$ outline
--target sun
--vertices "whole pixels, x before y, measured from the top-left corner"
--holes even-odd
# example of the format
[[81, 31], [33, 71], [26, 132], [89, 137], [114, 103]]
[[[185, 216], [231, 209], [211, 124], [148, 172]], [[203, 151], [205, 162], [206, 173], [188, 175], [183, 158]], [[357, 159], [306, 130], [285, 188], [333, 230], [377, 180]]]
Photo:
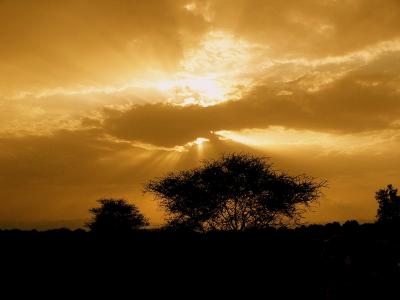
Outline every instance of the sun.
[[191, 105], [195, 104], [205, 106], [213, 105], [224, 100], [229, 89], [221, 83], [216, 75], [212, 74], [207, 74], [209, 75], [201, 76], [191, 75], [184, 78], [172, 80], [167, 80], [156, 83], [156, 86], [159, 90], [173, 94], [174, 100], [178, 100], [178, 104], [184, 105]]
[[189, 147], [196, 145], [199, 146], [202, 146], [204, 143], [209, 142], [209, 139], [201, 137], [197, 138], [197, 139], [186, 144], [186, 146], [190, 146]]
[[236, 37], [234, 35], [222, 32], [210, 32], [199, 46], [191, 49], [186, 52], [180, 64], [179, 70], [176, 73], [168, 74], [163, 78], [159, 78], [153, 81], [153, 86], [157, 89], [168, 95], [170, 102], [180, 105], [195, 105], [208, 106], [235, 99], [239, 99], [244, 87], [248, 86], [251, 82], [244, 74], [248, 73], [246, 66], [253, 63], [254, 57], [253, 52], [257, 53], [258, 45], [254, 45]]
[[202, 137], [198, 138], [194, 141], [194, 144], [199, 145], [205, 144], [204, 143], [209, 141], [209, 139], [205, 138], [200, 138]]

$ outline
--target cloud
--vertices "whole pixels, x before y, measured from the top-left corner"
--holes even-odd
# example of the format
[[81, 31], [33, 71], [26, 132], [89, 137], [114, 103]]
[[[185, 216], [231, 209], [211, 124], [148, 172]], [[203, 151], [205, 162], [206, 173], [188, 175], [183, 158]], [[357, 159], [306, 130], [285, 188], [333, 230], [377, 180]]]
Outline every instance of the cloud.
[[[399, 45], [396, 27], [399, 11], [397, 1], [388, 1], [383, 5], [372, 0], [365, 5], [356, 0], [340, 3], [333, 1], [280, 2], [274, 1], [131, 1], [72, 1], [55, 5], [52, 1], [42, 0], [22, 4], [12, 1], [1, 1], [0, 27], [4, 32], [0, 37], [0, 83], [0, 133], [50, 133], [57, 129], [76, 129], [80, 119], [90, 115], [97, 115], [100, 107], [160, 102], [165, 103], [173, 99], [185, 103], [216, 103], [222, 100], [241, 99], [240, 101], [208, 109], [179, 109], [168, 105], [136, 106], [129, 113], [134, 120], [145, 120], [137, 114], [144, 113], [152, 122], [164, 124], [157, 134], [156, 124], [140, 124], [123, 115], [106, 122], [109, 131], [121, 137], [166, 146], [182, 145], [201, 136], [208, 137], [211, 131], [224, 130], [236, 130], [273, 125], [320, 130], [371, 130], [388, 126], [396, 113], [396, 75], [399, 71], [398, 60]], [[368, 107], [378, 113], [375, 117], [364, 114]], [[365, 19], [384, 19], [371, 26]], [[161, 91], [157, 87], [170, 84], [169, 91]], [[350, 101], [354, 89], [361, 97]], [[189, 120], [193, 120], [191, 125], [179, 126]], [[352, 30], [341, 28], [347, 23]], [[394, 110], [384, 112], [392, 104]], [[327, 44], [332, 51], [323, 50]]]
[[[234, 57], [242, 61], [229, 67], [233, 70], [247, 59], [247, 50], [256, 51], [262, 50], [264, 60], [311, 59], [324, 59], [330, 56], [344, 56], [383, 42], [398, 39], [400, 35], [397, 29], [400, 24], [400, 8], [397, 0], [388, 0], [383, 4], [379, 0], [317, 1], [262, 1], [258, 0], [216, 1], [153, 0], [145, 1], [122, 1], [100, 0], [72, 1], [57, 3], [47, 0], [17, 2], [10, 0], [0, 2], [0, 75], [0, 89], [0, 93], [10, 96], [20, 95], [25, 92], [41, 94], [45, 91], [70, 90], [101, 89], [105, 86], [122, 86], [133, 79], [151, 79], [161, 74], [165, 75], [181, 70], [183, 60], [193, 54], [197, 60], [189, 60], [183, 64], [187, 70], [202, 68], [209, 63], [199, 61], [200, 56], [208, 55], [215, 68], [225, 66], [225, 57], [220, 58], [219, 54]], [[217, 53], [227, 48], [221, 34], [236, 43], [236, 50], [228, 53]], [[210, 46], [206, 51], [199, 51], [199, 47]], [[209, 53], [210, 48], [218, 52]], [[253, 45], [248, 50], [246, 45]]]
[[[398, 87], [400, 65], [389, 65], [399, 54], [395, 53], [388, 57], [384, 56], [380, 59], [339, 76], [320, 85], [321, 78], [325, 73], [308, 74], [296, 80], [278, 84], [266, 82], [256, 87], [241, 99], [236, 101], [230, 101], [213, 106], [203, 107], [195, 105], [183, 107], [171, 104], [161, 103], [141, 105], [134, 105], [129, 109], [121, 111], [113, 109], [106, 109], [103, 126], [105, 131], [122, 139], [135, 140], [156, 145], [171, 147], [178, 145], [182, 145], [199, 137], [207, 138], [214, 132], [221, 130], [238, 130], [256, 128], [267, 128], [271, 126], [282, 126], [288, 128], [326, 132], [337, 134], [344, 134], [397, 128], [400, 110], [400, 94]], [[318, 88], [311, 89], [315, 84]]]
[[311, 57], [322, 57], [332, 55], [340, 55], [363, 48], [381, 41], [398, 38], [400, 34], [398, 30], [400, 23], [400, 3], [396, 0], [389, 0], [384, 2], [377, 0], [352, 0], [336, 1], [332, 0], [320, 1], [308, 0], [299, 2], [295, 0], [283, 1], [241, 0], [235, 1], [221, 0], [223, 1], [207, 1], [207, 5], [200, 6], [199, 9], [212, 15], [212, 23], [215, 27], [232, 32], [249, 40], [269, 45], [273, 56], [279, 55]]
[[184, 9], [184, 1], [157, 0], [141, 1], [116, 1], [99, 0], [57, 2], [46, 0], [17, 2], [9, 0], [0, 1], [0, 75], [0, 91], [9, 94], [13, 92], [28, 91], [46, 88], [90, 86], [103, 84], [108, 85], [126, 80], [154, 69], [161, 70], [175, 70], [183, 52], [183, 48], [187, 42], [195, 44], [207, 27], [206, 21]]
[[[334, 65], [330, 68], [324, 65], [310, 69], [305, 69], [288, 81], [274, 74], [284, 73], [293, 74], [297, 68], [297, 64], [287, 64], [276, 67], [278, 71], [267, 70], [268, 74], [254, 86], [248, 88], [240, 99], [206, 107], [196, 105], [180, 106], [166, 102], [164, 95], [156, 90], [138, 88], [117, 93], [90, 93], [86, 95], [54, 95], [38, 99], [32, 98], [10, 101], [3, 101], [2, 119], [0, 125], [3, 132], [16, 133], [48, 133], [61, 128], [69, 129], [78, 128], [82, 119], [85, 126], [89, 126], [87, 121], [103, 120], [103, 131], [118, 138], [164, 147], [181, 146], [200, 137], [209, 138], [213, 132], [224, 130], [237, 130], [278, 126], [302, 130], [322, 131], [337, 134], [356, 133], [397, 127], [398, 123], [400, 91], [398, 87], [400, 82], [400, 66], [397, 62], [400, 54], [396, 51], [382, 54], [367, 63], [355, 66]], [[103, 105], [107, 106], [102, 112], [97, 109]]]

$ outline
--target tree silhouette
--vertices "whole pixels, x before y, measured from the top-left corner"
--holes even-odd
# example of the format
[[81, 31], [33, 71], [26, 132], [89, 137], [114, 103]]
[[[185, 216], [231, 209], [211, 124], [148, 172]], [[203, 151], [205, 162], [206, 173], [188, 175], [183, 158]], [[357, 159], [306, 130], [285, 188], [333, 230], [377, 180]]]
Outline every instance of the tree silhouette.
[[375, 197], [378, 203], [377, 218], [378, 222], [383, 223], [400, 223], [400, 196], [397, 195], [397, 190], [392, 185], [388, 185], [387, 188], [378, 190], [376, 193]]
[[173, 226], [186, 227], [203, 231], [210, 230], [229, 230], [240, 231], [252, 228], [265, 228], [272, 225], [286, 225], [292, 223], [298, 223], [302, 214], [308, 206], [319, 198], [321, 188], [326, 185], [325, 181], [318, 181], [306, 175], [290, 176], [282, 172], [275, 171], [267, 159], [247, 154], [230, 154], [222, 156], [218, 159], [204, 162], [201, 167], [170, 174], [164, 177], [149, 181], [145, 187], [145, 191], [154, 193], [161, 205], [168, 212], [168, 224]]
[[149, 225], [148, 221], [134, 204], [129, 203], [123, 199], [102, 199], [98, 200], [100, 206], [89, 210], [92, 215], [92, 220], [86, 224], [89, 227], [91, 231], [98, 233], [126, 233], [131, 231]]

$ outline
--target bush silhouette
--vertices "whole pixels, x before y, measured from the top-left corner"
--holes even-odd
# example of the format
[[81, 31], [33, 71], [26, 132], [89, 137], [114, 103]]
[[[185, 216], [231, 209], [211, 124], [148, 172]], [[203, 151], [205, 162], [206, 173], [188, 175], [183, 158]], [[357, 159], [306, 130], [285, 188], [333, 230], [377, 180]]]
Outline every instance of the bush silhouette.
[[90, 213], [93, 215], [91, 221], [86, 225], [92, 232], [101, 233], [127, 233], [140, 228], [149, 224], [147, 219], [143, 216], [135, 205], [130, 203], [123, 199], [102, 199], [98, 200], [100, 207], [90, 209]]
[[397, 190], [392, 185], [388, 185], [387, 188], [378, 190], [376, 193], [375, 197], [378, 203], [377, 220], [378, 222], [383, 223], [389, 224], [396, 223], [400, 223], [400, 196], [397, 195]]
[[201, 167], [170, 174], [164, 177], [150, 181], [145, 187], [145, 191], [152, 192], [160, 201], [161, 205], [168, 213], [168, 226], [190, 228], [202, 231], [213, 230], [226, 230], [241, 231], [252, 228], [261, 229], [273, 225], [287, 225], [291, 223], [298, 223], [302, 214], [308, 206], [319, 198], [321, 188], [325, 186], [325, 182], [316, 180], [305, 175], [295, 176], [290, 176], [282, 172], [275, 171], [272, 166], [265, 158], [246, 154], [231, 154], [222, 156], [218, 159], [204, 162]]

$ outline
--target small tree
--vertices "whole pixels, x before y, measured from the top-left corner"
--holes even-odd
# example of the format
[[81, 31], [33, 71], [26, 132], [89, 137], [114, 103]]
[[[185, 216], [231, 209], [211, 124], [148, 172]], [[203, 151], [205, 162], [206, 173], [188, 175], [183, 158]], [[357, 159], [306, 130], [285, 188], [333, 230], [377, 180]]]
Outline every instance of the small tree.
[[297, 224], [306, 208], [320, 197], [320, 189], [325, 186], [325, 181], [318, 181], [305, 175], [291, 176], [282, 172], [275, 171], [272, 166], [265, 158], [244, 154], [231, 154], [223, 156], [216, 160], [206, 161], [201, 167], [175, 173], [150, 181], [145, 187], [145, 191], [153, 192], [168, 214], [168, 224], [170, 225], [201, 230], [229, 230], [240, 231], [252, 228], [265, 228], [272, 225], [286, 225], [292, 223]]
[[134, 204], [129, 203], [123, 199], [102, 199], [98, 200], [100, 206], [89, 210], [92, 215], [92, 220], [86, 224], [91, 231], [98, 233], [126, 233], [139, 228], [149, 225], [148, 221]]
[[397, 190], [392, 185], [388, 185], [387, 188], [378, 190], [376, 193], [375, 197], [378, 203], [377, 217], [377, 221], [381, 223], [400, 223], [400, 196], [397, 195]]

